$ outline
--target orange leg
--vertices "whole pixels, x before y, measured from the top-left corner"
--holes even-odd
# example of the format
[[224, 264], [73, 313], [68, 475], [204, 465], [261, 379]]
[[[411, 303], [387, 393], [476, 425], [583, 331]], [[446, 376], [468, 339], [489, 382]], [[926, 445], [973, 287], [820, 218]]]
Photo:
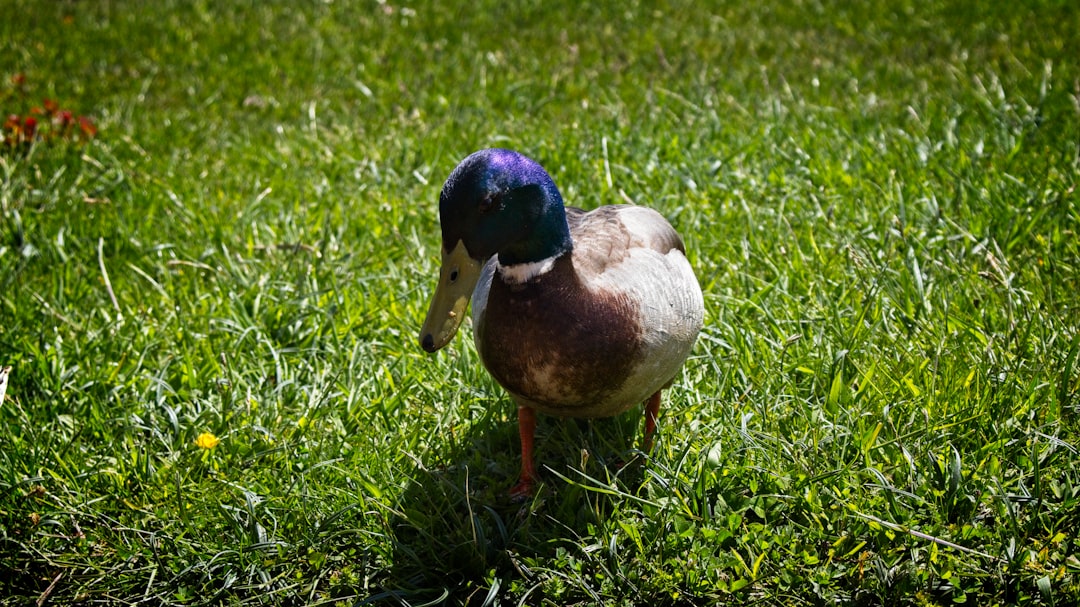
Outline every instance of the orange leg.
[[661, 391], [658, 391], [651, 396], [646, 403], [645, 408], [645, 432], [643, 444], [643, 449], [646, 453], [651, 452], [658, 418], [661, 399]]
[[510, 494], [513, 499], [524, 499], [532, 495], [537, 481], [537, 476], [534, 466], [533, 451], [536, 422], [535, 412], [531, 407], [519, 406], [518, 411], [522, 458], [521, 471], [518, 483], [510, 490]]

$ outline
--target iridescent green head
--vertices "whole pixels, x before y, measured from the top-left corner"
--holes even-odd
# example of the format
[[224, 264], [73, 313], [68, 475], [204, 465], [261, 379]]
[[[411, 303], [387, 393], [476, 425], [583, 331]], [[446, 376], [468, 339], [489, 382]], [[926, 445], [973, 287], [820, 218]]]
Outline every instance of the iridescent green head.
[[443, 240], [443, 260], [439, 283], [421, 332], [420, 341], [425, 350], [432, 352], [446, 345], [456, 332], [484, 263], [495, 254], [502, 266], [542, 261], [562, 254], [572, 249], [562, 198], [552, 179], [538, 163], [516, 152], [503, 149], [485, 149], [470, 155], [457, 166], [448, 178], [440, 195], [440, 216]]
[[447, 179], [440, 195], [440, 213], [444, 251], [452, 250], [460, 240], [474, 259], [485, 261], [497, 253], [502, 266], [543, 260], [570, 249], [571, 245], [562, 198], [552, 179], [538, 163], [516, 152], [502, 149], [486, 149], [472, 154], [460, 163]]

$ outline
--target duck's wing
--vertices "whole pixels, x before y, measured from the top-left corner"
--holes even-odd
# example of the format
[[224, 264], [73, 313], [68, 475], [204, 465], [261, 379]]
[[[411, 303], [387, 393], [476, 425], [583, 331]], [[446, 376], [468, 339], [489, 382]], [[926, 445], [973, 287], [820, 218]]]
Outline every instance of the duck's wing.
[[685, 248], [681, 237], [662, 215], [650, 208], [630, 205], [610, 205], [587, 212], [573, 207], [567, 207], [567, 218], [574, 244], [573, 256], [575, 267], [584, 279], [598, 276], [628, 260], [635, 249], [645, 249], [664, 255], [676, 250], [685, 255]]
[[579, 279], [590, 291], [626, 301], [635, 312], [639, 350], [639, 362], [612, 400], [641, 401], [668, 383], [674, 376], [688, 355], [703, 324], [704, 310], [703, 296], [691, 266], [686, 257], [683, 242], [672, 226], [657, 212], [644, 207], [622, 205], [601, 208], [575, 218], [573, 261]]

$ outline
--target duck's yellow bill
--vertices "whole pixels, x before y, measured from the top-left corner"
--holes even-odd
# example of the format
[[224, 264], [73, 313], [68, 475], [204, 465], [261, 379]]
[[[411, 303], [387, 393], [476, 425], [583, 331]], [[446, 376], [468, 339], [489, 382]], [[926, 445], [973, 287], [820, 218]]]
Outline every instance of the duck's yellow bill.
[[470, 257], [462, 241], [458, 241], [454, 249], [448, 252], [444, 250], [439, 281], [420, 333], [420, 344], [427, 352], [434, 352], [443, 347], [453, 338], [463, 318], [470, 299], [483, 267], [482, 263]]

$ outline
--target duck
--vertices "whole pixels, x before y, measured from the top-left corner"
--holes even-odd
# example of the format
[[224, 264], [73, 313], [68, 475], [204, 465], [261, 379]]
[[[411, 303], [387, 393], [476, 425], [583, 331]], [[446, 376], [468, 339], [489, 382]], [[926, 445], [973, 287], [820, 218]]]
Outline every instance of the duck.
[[539, 480], [533, 456], [537, 414], [574, 418], [612, 418], [644, 402], [644, 451], [650, 452], [658, 420], [662, 390], [670, 386], [690, 354], [704, 321], [704, 299], [680, 235], [658, 211], [632, 204], [604, 205], [589, 211], [566, 206], [552, 178], [539, 163], [514, 150], [491, 148], [470, 153], [449, 175], [438, 197], [442, 243], [440, 276], [420, 331], [420, 347], [432, 354], [453, 340], [470, 303], [474, 342], [483, 366], [517, 405], [521, 453], [520, 475], [509, 495], [519, 500], [533, 495]]

